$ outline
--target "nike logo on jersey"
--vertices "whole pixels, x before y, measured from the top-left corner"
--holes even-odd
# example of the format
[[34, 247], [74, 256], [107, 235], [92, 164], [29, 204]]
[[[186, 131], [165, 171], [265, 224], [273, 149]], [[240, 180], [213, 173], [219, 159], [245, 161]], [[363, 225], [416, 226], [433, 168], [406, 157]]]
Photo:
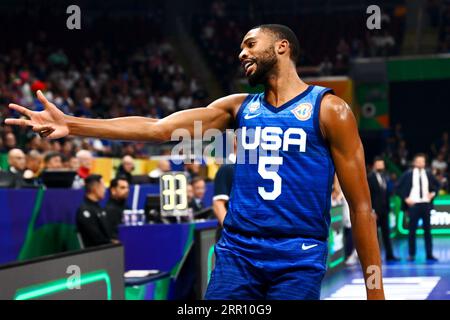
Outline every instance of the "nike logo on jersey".
[[249, 115], [251, 114], [246, 114], [244, 117], [244, 119], [248, 120], [256, 117], [260, 115], [262, 113], [257, 113], [259, 114]]
[[318, 244], [306, 245], [304, 244], [306, 243], [303, 243], [301, 248], [305, 251], [315, 247], [319, 245]]

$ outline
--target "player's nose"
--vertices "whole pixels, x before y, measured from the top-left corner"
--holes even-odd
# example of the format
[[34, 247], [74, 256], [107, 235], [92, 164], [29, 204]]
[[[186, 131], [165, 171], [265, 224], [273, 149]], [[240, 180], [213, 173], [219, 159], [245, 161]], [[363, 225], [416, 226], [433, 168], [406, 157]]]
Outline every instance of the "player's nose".
[[247, 58], [248, 58], [248, 54], [246, 50], [247, 49], [242, 49], [242, 50], [239, 55], [239, 59], [241, 62]]

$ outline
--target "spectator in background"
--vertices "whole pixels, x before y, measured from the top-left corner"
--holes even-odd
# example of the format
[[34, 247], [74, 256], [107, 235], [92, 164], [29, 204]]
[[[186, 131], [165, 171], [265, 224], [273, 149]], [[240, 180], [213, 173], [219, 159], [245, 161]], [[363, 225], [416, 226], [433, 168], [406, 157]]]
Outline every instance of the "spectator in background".
[[27, 162], [25, 154], [22, 150], [18, 149], [11, 149], [8, 154], [8, 160], [9, 168], [8, 172], [10, 179], [9, 187], [22, 188], [34, 187], [38, 186], [38, 181], [31, 170], [26, 170], [26, 166]]
[[193, 99], [192, 94], [190, 90], [186, 89], [180, 97], [178, 101], [178, 110], [183, 110], [191, 108], [193, 105]]
[[78, 158], [76, 157], [70, 157], [70, 159], [68, 161], [68, 169], [75, 171], [78, 171], [80, 166], [80, 163]]
[[379, 42], [380, 46], [380, 55], [383, 56], [389, 56], [393, 54], [396, 43], [394, 38], [387, 29], [384, 29], [383, 33]]
[[127, 180], [121, 177], [112, 179], [110, 183], [109, 194], [109, 198], [106, 204], [105, 208], [107, 219], [110, 225], [112, 232], [112, 236], [114, 239], [118, 239], [118, 226], [122, 224], [123, 218], [123, 214], [124, 210], [128, 209], [127, 205], [127, 201], [129, 194], [130, 189], [129, 184]]
[[394, 256], [390, 239], [389, 216], [390, 204], [389, 200], [390, 194], [388, 179], [389, 179], [385, 171], [385, 164], [384, 159], [380, 157], [376, 157], [373, 166], [373, 171], [368, 176], [368, 180], [371, 196], [372, 208], [376, 215], [378, 228], [381, 229], [381, 233], [386, 255], [386, 261], [398, 261], [399, 259]]
[[[75, 157], [71, 157], [68, 161], [68, 165], [66, 168], [72, 171], [78, 172], [78, 171], [80, 167], [80, 162], [78, 158], [74, 156]], [[72, 187], [74, 189], [80, 189], [84, 187], [84, 181], [77, 173], [74, 178], [74, 181]]]
[[432, 152], [434, 156], [435, 156], [442, 152], [447, 153], [448, 153], [449, 147], [449, 136], [448, 132], [444, 132], [441, 137], [434, 142], [431, 147]]
[[8, 152], [9, 151], [16, 148], [17, 146], [16, 136], [11, 132], [8, 133], [7, 132], [4, 138], [4, 150]]
[[204, 179], [198, 176], [192, 179], [191, 183], [193, 190], [193, 199], [189, 202], [189, 207], [192, 208], [194, 213], [198, 212], [205, 208], [204, 205], [203, 200], [205, 193], [206, 189], [206, 185]]
[[449, 176], [447, 172], [439, 172], [439, 171], [435, 173], [436, 178], [439, 183], [439, 184], [441, 187], [441, 192], [444, 193], [448, 193], [449, 191]]
[[24, 175], [26, 179], [33, 179], [38, 177], [40, 173], [42, 165], [42, 155], [36, 150], [30, 150], [27, 155], [26, 158], [26, 170]]
[[431, 166], [433, 174], [436, 175], [443, 173], [444, 173], [447, 171], [448, 165], [445, 158], [445, 154], [444, 152], [440, 152], [437, 157], [433, 160]]
[[193, 201], [194, 197], [193, 189], [192, 184], [189, 183], [187, 187], [187, 196], [188, 204], [189, 204], [188, 206], [190, 207], [190, 203]]
[[230, 198], [234, 175], [234, 170], [237, 157], [236, 155], [237, 151], [237, 139], [236, 135], [227, 135], [226, 139], [230, 139], [233, 138], [233, 152], [227, 155], [227, 158], [224, 159], [224, 163], [218, 170], [214, 179], [214, 184], [213, 207], [214, 213], [219, 222], [219, 228], [216, 234], [216, 243], [220, 238], [223, 224], [226, 214], [228, 210], [228, 202]]
[[406, 142], [405, 140], [401, 140], [399, 143], [398, 148], [396, 153], [397, 159], [397, 163], [400, 167], [402, 170], [402, 171], [406, 169], [408, 165], [408, 159], [409, 153], [406, 147]]
[[74, 114], [75, 116], [82, 117], [86, 117], [91, 118], [95, 116], [93, 112], [92, 111], [92, 99], [89, 97], [84, 97], [84, 98], [76, 110]]
[[440, 187], [438, 182], [431, 172], [432, 171], [426, 170], [426, 154], [417, 154], [414, 158], [413, 165], [413, 169], [405, 172], [400, 178], [397, 185], [397, 192], [403, 202], [402, 209], [407, 211], [409, 218], [409, 254], [408, 261], [414, 261], [416, 252], [416, 233], [418, 222], [422, 218], [423, 224], [424, 236], [425, 240], [426, 256], [427, 260], [434, 261], [438, 260], [433, 256], [430, 217], [430, 212], [433, 207], [432, 202]]
[[73, 156], [74, 148], [74, 144], [72, 140], [70, 139], [66, 139], [63, 144], [62, 146], [62, 150], [61, 151], [62, 155], [68, 159], [69, 159]]
[[103, 183], [101, 175], [91, 175], [85, 178], [85, 196], [83, 201], [76, 214], [76, 219], [77, 229], [83, 242], [84, 247], [91, 247], [111, 243], [115, 243], [118, 241], [113, 239], [112, 235], [112, 231], [108, 222], [105, 210], [102, 209], [99, 202], [104, 198], [105, 192], [105, 187]]
[[26, 168], [26, 158], [24, 152], [20, 149], [14, 148], [16, 149], [11, 149], [8, 153], [8, 157], [9, 171], [19, 177], [23, 178], [23, 175]]
[[79, 168], [77, 172], [78, 176], [83, 179], [90, 175], [93, 163], [93, 157], [91, 152], [87, 150], [81, 150], [77, 152], [76, 156], [79, 162]]
[[158, 179], [163, 173], [168, 172], [171, 170], [171, 166], [170, 161], [166, 160], [160, 160], [157, 167], [149, 173], [149, 177], [153, 179]]
[[219, 222], [219, 227], [216, 233], [216, 243], [220, 239], [222, 231], [223, 225], [224, 220], [228, 210], [228, 203], [231, 195], [231, 191], [233, 182], [234, 172], [234, 168], [235, 164], [228, 163], [222, 165], [217, 172], [214, 181], [214, 186], [213, 207], [214, 213]]
[[327, 76], [332, 75], [333, 71], [333, 65], [328, 56], [326, 56], [323, 61], [319, 64], [318, 69], [319, 67], [319, 74], [322, 76]]
[[117, 170], [116, 175], [116, 177], [121, 177], [127, 180], [129, 184], [132, 184], [132, 180], [133, 180], [132, 176], [132, 172], [133, 172], [135, 168], [134, 161], [133, 157], [129, 155], [125, 155], [122, 159], [121, 163]]
[[192, 180], [200, 175], [201, 165], [198, 163], [185, 163], [184, 167], [184, 171], [187, 173], [189, 181], [190, 180]]
[[350, 47], [344, 38], [340, 38], [339, 42], [336, 49], [337, 54], [339, 54], [343, 56], [346, 60], [349, 57], [350, 53]]
[[63, 165], [62, 158], [61, 154], [57, 152], [50, 152], [46, 154], [44, 158], [44, 170], [56, 170], [63, 169]]
[[30, 150], [36, 150], [42, 153], [42, 139], [39, 135], [33, 134], [29, 137], [28, 143], [26, 145], [27, 149]]

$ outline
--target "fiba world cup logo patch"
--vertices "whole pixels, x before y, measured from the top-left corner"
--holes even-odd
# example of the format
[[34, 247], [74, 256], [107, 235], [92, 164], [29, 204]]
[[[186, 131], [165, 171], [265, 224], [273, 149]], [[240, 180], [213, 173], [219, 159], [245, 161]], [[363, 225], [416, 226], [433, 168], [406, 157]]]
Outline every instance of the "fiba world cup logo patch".
[[306, 121], [310, 119], [312, 115], [313, 106], [309, 103], [304, 103], [302, 104], [301, 104], [291, 111], [295, 116], [298, 120], [302, 121]]
[[256, 111], [258, 108], [259, 110], [260, 104], [257, 102], [252, 103], [249, 107], [249, 111], [252, 113]]

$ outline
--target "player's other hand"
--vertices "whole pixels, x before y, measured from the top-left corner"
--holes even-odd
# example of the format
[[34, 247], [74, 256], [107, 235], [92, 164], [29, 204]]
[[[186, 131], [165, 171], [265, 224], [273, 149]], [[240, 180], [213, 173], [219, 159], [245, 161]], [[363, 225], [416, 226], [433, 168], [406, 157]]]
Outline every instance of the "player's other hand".
[[405, 200], [406, 204], [410, 207], [411, 207], [416, 203], [410, 198], [406, 198]]
[[64, 113], [57, 108], [54, 104], [48, 101], [40, 90], [37, 91], [37, 96], [39, 100], [44, 106], [44, 110], [40, 112], [30, 110], [22, 106], [15, 104], [9, 104], [9, 108], [17, 111], [27, 118], [15, 119], [11, 118], [5, 119], [5, 124], [10, 125], [27, 126], [31, 127], [33, 131], [39, 134], [43, 137], [47, 137], [51, 139], [55, 139], [63, 137], [69, 134], [69, 130], [66, 122]]

